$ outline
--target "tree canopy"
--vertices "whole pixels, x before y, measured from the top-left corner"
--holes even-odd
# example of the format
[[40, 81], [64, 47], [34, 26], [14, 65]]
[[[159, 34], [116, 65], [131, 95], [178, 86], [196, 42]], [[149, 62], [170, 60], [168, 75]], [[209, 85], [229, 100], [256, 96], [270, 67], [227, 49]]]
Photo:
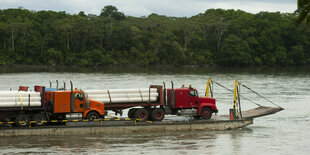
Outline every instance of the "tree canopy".
[[297, 9], [296, 11], [299, 15], [297, 21], [297, 25], [298, 25], [303, 21], [305, 21], [307, 25], [308, 24], [310, 23], [310, 0], [298, 0], [297, 5]]
[[110, 65], [122, 65], [133, 64], [146, 66], [151, 65], [230, 65], [242, 66], [251, 65], [303, 65], [310, 64], [310, 27], [302, 23], [297, 28], [295, 22], [298, 17], [294, 14], [274, 12], [262, 12], [253, 14], [238, 10], [209, 9], [203, 13], [190, 17], [170, 17], [154, 14], [144, 17], [136, 17], [126, 16], [114, 6], [105, 6], [99, 15], [90, 14], [86, 15], [83, 11], [72, 15], [65, 12], [45, 11], [31, 11], [21, 8], [0, 10], [0, 65], [28, 64], [43, 65], [68, 65], [87, 66]]

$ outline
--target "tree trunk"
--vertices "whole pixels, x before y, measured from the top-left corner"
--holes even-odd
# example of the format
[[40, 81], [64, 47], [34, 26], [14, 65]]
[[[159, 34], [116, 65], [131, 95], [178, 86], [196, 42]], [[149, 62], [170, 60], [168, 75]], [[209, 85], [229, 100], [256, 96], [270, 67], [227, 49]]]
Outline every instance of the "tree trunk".
[[81, 52], [85, 51], [84, 50], [84, 42], [85, 42], [83, 37], [82, 41], [82, 45]]
[[103, 39], [101, 34], [100, 39], [101, 42], [100, 47], [103, 48]]
[[41, 54], [43, 57], [43, 51], [45, 39], [43, 38], [45, 38], [44, 35], [41, 43]]
[[14, 45], [15, 47], [14, 42], [14, 30], [11, 30], [11, 35], [12, 47], [13, 53], [15, 50], [15, 48]]
[[217, 28], [217, 33], [218, 37], [217, 42], [217, 50], [219, 50], [221, 43], [222, 38], [224, 31], [225, 30], [221, 30], [220, 27], [218, 30]]
[[67, 32], [66, 36], [67, 34], [67, 49], [69, 50], [70, 49], [69, 40], [69, 36]]

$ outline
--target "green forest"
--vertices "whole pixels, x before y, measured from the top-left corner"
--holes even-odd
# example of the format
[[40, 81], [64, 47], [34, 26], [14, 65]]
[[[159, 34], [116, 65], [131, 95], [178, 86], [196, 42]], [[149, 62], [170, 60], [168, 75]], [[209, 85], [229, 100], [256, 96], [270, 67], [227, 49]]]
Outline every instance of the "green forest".
[[261, 12], [254, 14], [238, 10], [209, 9], [203, 13], [190, 17], [169, 17], [152, 13], [148, 16], [138, 17], [127, 16], [113, 6], [105, 6], [98, 15], [90, 14], [86, 15], [83, 11], [73, 15], [65, 12], [45, 11], [33, 11], [21, 8], [0, 10], [0, 65], [63, 65], [84, 67], [110, 65], [125, 65], [129, 64], [145, 66], [154, 65], [207, 65], [230, 66], [258, 66], [262, 65], [275, 66], [285, 66], [306, 65], [310, 64], [310, 26], [303, 23], [296, 27], [297, 15], [292, 13], [268, 12]]

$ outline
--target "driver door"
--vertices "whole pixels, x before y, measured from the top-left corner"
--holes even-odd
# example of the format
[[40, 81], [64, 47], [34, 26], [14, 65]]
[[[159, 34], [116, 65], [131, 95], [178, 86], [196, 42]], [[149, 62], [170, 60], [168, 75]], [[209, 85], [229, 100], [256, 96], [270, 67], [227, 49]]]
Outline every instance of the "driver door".
[[197, 90], [190, 90], [189, 97], [189, 104], [192, 108], [196, 108], [198, 105], [198, 94]]

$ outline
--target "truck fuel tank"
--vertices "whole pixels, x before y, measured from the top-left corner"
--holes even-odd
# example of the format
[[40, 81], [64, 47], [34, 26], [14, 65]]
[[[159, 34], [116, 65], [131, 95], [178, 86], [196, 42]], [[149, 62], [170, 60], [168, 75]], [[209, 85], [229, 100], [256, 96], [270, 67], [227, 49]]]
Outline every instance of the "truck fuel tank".
[[179, 110], [177, 113], [178, 116], [197, 116], [197, 109], [181, 109], [183, 110]]

